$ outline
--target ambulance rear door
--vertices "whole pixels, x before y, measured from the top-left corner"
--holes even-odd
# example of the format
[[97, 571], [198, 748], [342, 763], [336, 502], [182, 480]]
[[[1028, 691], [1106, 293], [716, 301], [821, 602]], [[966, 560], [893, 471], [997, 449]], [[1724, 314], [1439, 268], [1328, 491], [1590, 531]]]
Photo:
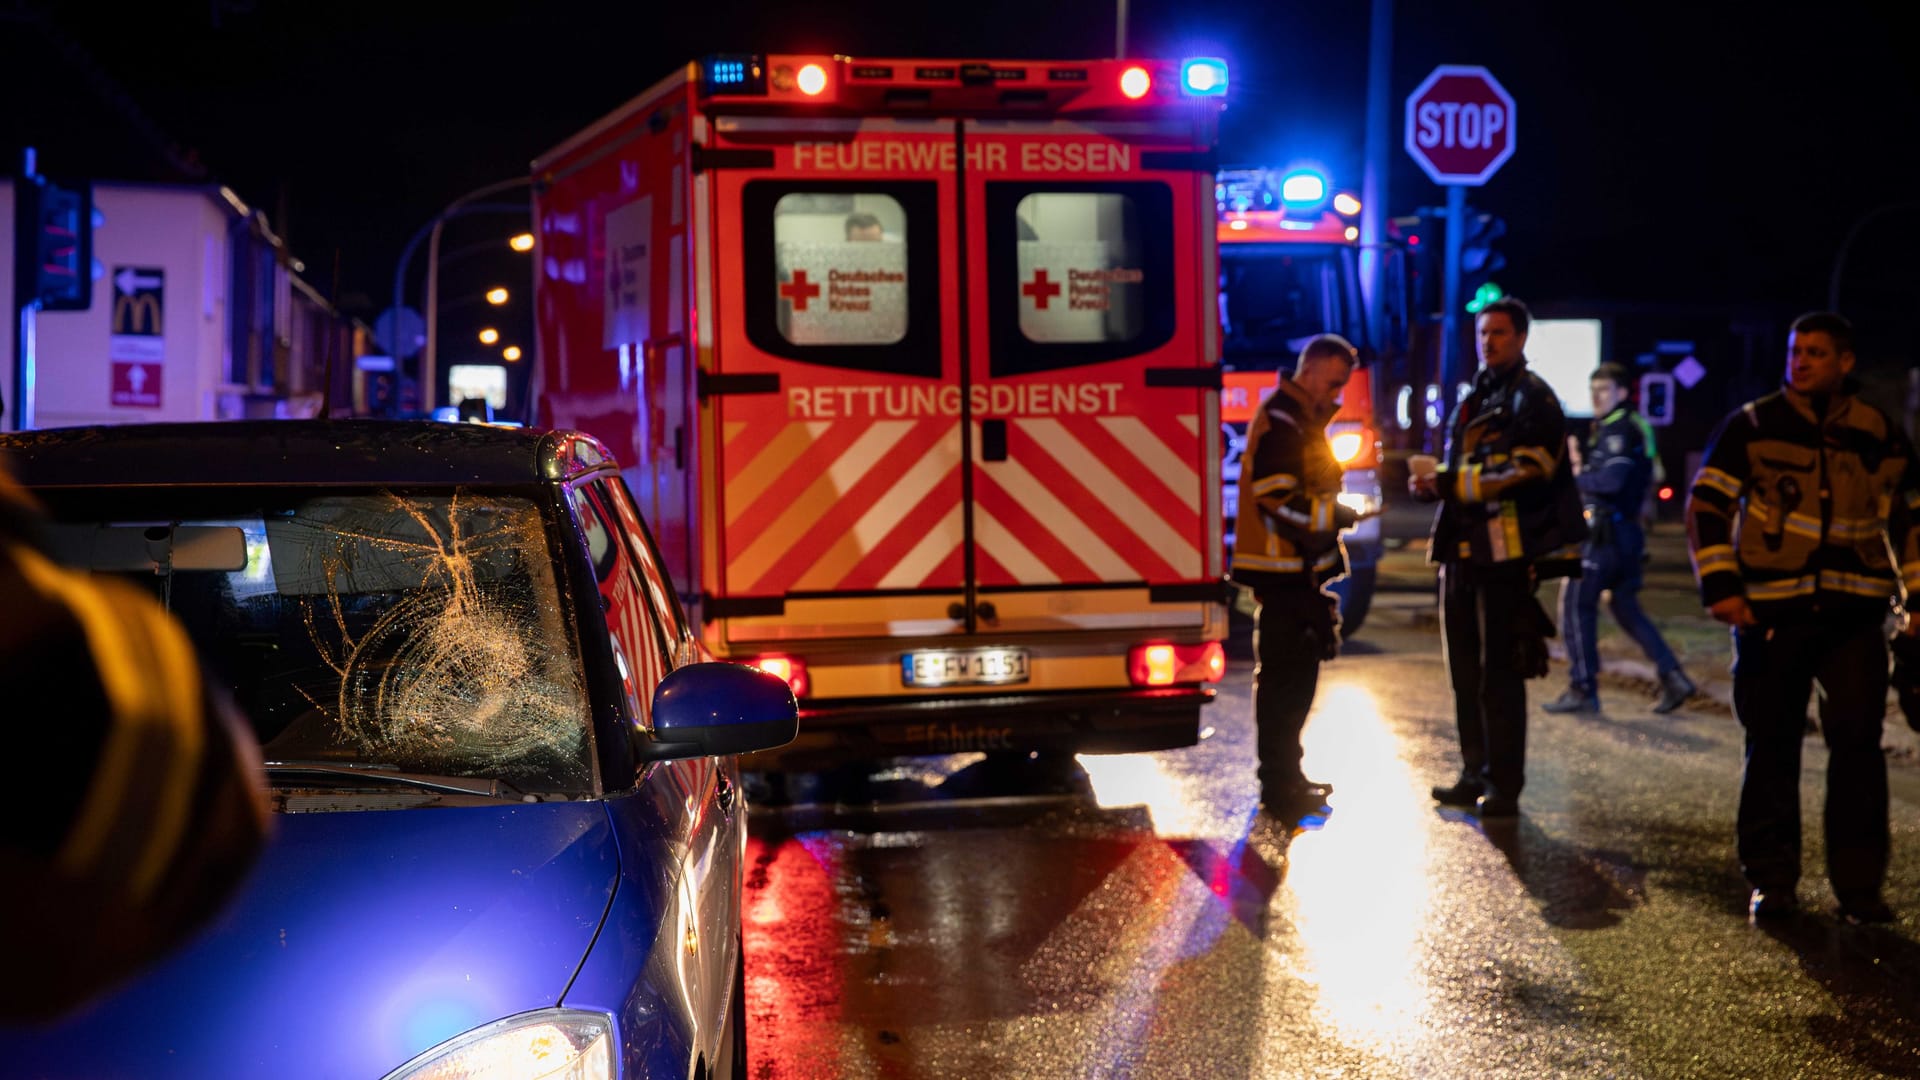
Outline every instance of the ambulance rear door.
[[1211, 127], [1178, 109], [1127, 121], [966, 121], [963, 179], [968, 250], [971, 522], [970, 555], [976, 623], [1004, 631], [1143, 630], [1217, 636], [1221, 587], [1217, 322], [1215, 316]]
[[709, 136], [695, 161], [711, 191], [714, 329], [699, 392], [711, 415], [714, 456], [705, 618], [723, 620], [728, 643], [917, 637], [963, 632], [967, 591], [961, 434], [964, 395], [956, 269], [957, 133], [954, 119], [778, 115], [711, 115]]

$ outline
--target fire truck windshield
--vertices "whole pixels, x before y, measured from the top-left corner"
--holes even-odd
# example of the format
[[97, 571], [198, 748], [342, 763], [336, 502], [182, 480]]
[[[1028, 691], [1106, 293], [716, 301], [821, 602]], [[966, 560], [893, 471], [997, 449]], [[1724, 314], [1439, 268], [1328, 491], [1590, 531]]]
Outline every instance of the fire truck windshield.
[[1307, 340], [1320, 333], [1335, 332], [1360, 340], [1352, 324], [1360, 312], [1348, 284], [1352, 281], [1350, 250], [1336, 245], [1301, 244], [1284, 246], [1252, 245], [1221, 245], [1220, 302], [1224, 357], [1232, 368], [1274, 369], [1288, 365]]

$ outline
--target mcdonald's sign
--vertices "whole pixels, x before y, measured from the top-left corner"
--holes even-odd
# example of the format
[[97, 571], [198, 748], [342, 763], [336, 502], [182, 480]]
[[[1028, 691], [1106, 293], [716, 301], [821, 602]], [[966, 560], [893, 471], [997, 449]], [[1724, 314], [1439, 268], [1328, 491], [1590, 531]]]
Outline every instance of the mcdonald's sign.
[[158, 337], [163, 336], [163, 319], [160, 301], [154, 294], [142, 294], [134, 296], [116, 296], [113, 314], [114, 334]]
[[[165, 360], [165, 316], [164, 302], [165, 272], [163, 268], [115, 266], [112, 277], [113, 293], [109, 355], [115, 374], [114, 403], [151, 407], [159, 405], [158, 387]], [[122, 385], [130, 377], [132, 382]]]
[[164, 268], [114, 267], [114, 301], [111, 333], [116, 336], [164, 337]]

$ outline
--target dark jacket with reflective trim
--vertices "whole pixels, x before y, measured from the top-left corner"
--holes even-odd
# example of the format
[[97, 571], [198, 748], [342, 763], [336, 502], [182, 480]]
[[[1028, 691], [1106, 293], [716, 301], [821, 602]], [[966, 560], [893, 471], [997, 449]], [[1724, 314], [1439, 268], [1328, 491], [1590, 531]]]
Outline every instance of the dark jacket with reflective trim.
[[1655, 445], [1652, 428], [1631, 404], [1624, 404], [1597, 422], [1588, 444], [1584, 468], [1577, 478], [1578, 486], [1588, 505], [1632, 519], [1639, 517], [1654, 470]]
[[1256, 589], [1289, 585], [1320, 585], [1344, 575], [1347, 563], [1337, 533], [1355, 524], [1358, 514], [1338, 501], [1344, 472], [1334, 457], [1324, 431], [1335, 410], [1315, 411], [1288, 374], [1282, 373], [1276, 390], [1267, 397], [1251, 423], [1241, 461], [1240, 496], [1232, 564], [1233, 579]]
[[1482, 368], [1469, 395], [1456, 409], [1449, 426], [1446, 455], [1439, 477], [1441, 504], [1436, 513], [1428, 550], [1429, 562], [1465, 562], [1486, 566], [1531, 561], [1539, 579], [1579, 576], [1580, 548], [1588, 533], [1579, 493], [1565, 455], [1566, 423], [1560, 403], [1550, 387], [1528, 369], [1524, 357], [1502, 373]]
[[1715, 431], [1690, 492], [1687, 508], [1690, 549], [1704, 604], [1744, 594], [1761, 622], [1817, 613], [1879, 618], [1899, 586], [1911, 592], [1920, 586], [1920, 531], [1911, 526], [1920, 498], [1908, 440], [1881, 410], [1857, 398], [1851, 381], [1824, 405], [1789, 387], [1749, 403], [1725, 418]]

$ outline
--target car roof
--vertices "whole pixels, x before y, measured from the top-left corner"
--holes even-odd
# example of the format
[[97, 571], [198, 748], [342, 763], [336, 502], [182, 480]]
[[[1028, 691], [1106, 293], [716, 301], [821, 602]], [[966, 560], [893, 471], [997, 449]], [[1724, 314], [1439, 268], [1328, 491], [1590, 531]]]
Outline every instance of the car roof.
[[428, 421], [344, 420], [265, 420], [96, 426], [37, 430], [0, 436], [0, 454], [19, 482], [29, 487], [72, 487], [146, 485], [342, 485], [524, 484], [555, 481], [611, 463], [611, 455], [594, 438], [576, 432]]

